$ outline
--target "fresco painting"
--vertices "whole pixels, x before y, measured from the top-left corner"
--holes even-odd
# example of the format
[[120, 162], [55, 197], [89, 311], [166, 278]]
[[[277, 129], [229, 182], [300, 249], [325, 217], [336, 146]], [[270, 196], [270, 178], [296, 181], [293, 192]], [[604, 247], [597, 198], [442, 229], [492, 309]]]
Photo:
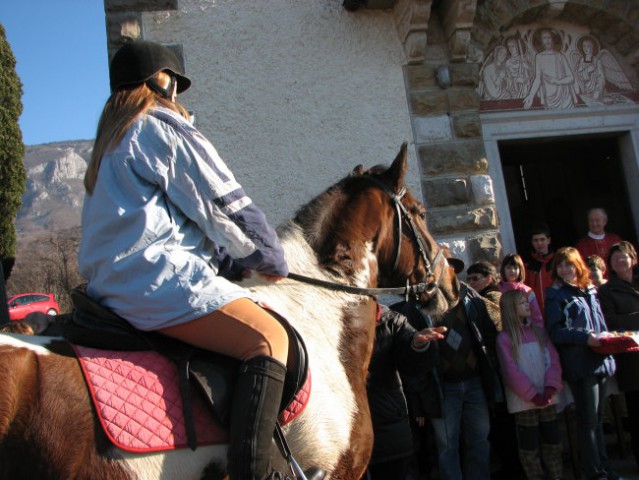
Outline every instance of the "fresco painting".
[[489, 52], [480, 70], [478, 92], [481, 98], [481, 110], [540, 109], [561, 109], [590, 106], [639, 103], [639, 93], [615, 56], [602, 46], [598, 38], [590, 33], [575, 33], [556, 28], [543, 26], [529, 29], [520, 29], [508, 35]]

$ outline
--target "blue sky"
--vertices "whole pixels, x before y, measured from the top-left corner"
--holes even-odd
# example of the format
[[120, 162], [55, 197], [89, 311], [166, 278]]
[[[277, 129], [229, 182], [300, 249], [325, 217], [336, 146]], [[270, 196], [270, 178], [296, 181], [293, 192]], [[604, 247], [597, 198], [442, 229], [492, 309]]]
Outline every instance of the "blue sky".
[[23, 86], [23, 111], [20, 121], [24, 144], [30, 145], [69, 140], [93, 139], [99, 115], [109, 93], [104, 4], [102, 0], [0, 0], [0, 23], [4, 26], [7, 38], [17, 62], [16, 69]]

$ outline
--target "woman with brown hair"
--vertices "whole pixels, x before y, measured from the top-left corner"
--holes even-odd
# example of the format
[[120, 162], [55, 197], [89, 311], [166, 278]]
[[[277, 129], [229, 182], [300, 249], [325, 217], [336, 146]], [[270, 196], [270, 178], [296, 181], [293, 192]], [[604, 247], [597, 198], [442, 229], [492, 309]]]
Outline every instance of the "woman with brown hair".
[[612, 356], [597, 353], [591, 348], [600, 345], [600, 338], [609, 335], [597, 295], [597, 290], [591, 282], [588, 269], [579, 252], [574, 247], [563, 247], [555, 253], [552, 266], [553, 285], [547, 289], [545, 308], [547, 330], [559, 353], [564, 377], [571, 389], [574, 399], [577, 418], [577, 431], [582, 469], [586, 479], [615, 479], [619, 477], [610, 469], [604, 441], [602, 425], [602, 417], [607, 381], [615, 371], [615, 363]]
[[255, 206], [211, 144], [189, 121], [187, 110], [176, 101], [177, 95], [189, 88], [191, 81], [185, 76], [178, 58], [169, 48], [151, 41], [130, 42], [115, 53], [110, 66], [111, 95], [102, 111], [90, 164], [85, 177], [86, 196], [82, 216], [82, 237], [78, 266], [88, 282], [87, 294], [141, 330], [156, 331], [204, 349], [214, 351], [243, 361], [232, 398], [228, 468], [231, 479], [271, 479], [271, 443], [282, 392], [288, 351], [288, 336], [279, 322], [259, 306], [251, 293], [228, 280], [246, 277], [254, 272], [274, 281], [289, 274], [280, 241], [260, 209]]
[[[599, 296], [608, 327], [612, 330], [623, 331], [639, 331], [639, 272], [637, 252], [631, 242], [623, 241], [611, 247], [608, 260], [610, 275], [609, 281], [599, 288]], [[634, 352], [616, 354], [617, 368], [616, 378], [620, 389], [625, 395], [628, 416], [632, 447], [636, 462], [639, 466], [639, 354]]]

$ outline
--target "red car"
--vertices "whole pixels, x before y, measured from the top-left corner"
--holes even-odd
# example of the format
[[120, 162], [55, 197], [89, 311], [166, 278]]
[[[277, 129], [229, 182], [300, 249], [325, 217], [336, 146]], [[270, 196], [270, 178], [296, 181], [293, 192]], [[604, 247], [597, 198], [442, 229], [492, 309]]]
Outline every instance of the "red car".
[[39, 293], [23, 293], [14, 295], [8, 297], [7, 304], [10, 320], [16, 321], [24, 319], [28, 315], [35, 312], [39, 312], [51, 315], [56, 315], [60, 312], [60, 308], [53, 294]]

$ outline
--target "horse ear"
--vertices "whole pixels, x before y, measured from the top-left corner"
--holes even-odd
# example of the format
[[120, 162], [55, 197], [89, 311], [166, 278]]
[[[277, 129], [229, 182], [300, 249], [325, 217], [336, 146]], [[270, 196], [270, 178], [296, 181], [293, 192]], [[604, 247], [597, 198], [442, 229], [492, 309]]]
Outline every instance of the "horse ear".
[[364, 171], [364, 168], [362, 164], [359, 164], [353, 169], [350, 175], [351, 176], [359, 176], [363, 175]]
[[404, 179], [407, 169], [407, 142], [404, 142], [401, 146], [398, 154], [390, 167], [385, 173], [384, 175], [392, 186], [393, 185], [396, 192], [402, 188], [404, 184]]

